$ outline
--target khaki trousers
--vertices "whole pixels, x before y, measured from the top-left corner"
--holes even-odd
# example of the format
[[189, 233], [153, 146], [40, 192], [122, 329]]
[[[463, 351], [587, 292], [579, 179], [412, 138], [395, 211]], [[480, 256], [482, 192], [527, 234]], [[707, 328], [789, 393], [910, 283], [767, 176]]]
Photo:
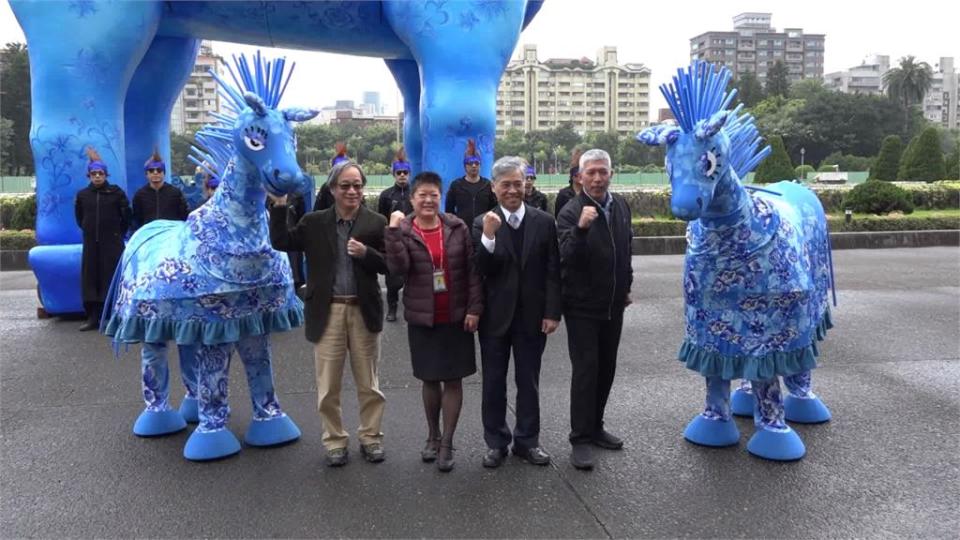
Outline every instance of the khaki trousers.
[[318, 393], [318, 408], [324, 429], [322, 441], [327, 450], [347, 447], [349, 437], [342, 424], [340, 397], [345, 357], [349, 353], [351, 370], [357, 388], [360, 423], [358, 438], [362, 445], [382, 442], [381, 423], [386, 399], [379, 388], [377, 370], [380, 348], [380, 334], [369, 331], [365, 325], [358, 305], [331, 303], [328, 323], [323, 335], [314, 348], [315, 363]]

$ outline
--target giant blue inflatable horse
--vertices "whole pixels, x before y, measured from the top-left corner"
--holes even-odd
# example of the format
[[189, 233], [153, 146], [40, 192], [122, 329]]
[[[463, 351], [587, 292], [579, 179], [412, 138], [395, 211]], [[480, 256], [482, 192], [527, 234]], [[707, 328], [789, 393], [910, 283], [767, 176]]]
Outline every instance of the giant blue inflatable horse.
[[740, 114], [740, 107], [727, 110], [736, 92], [725, 90], [730, 77], [729, 69], [695, 61], [687, 71], [679, 71], [672, 85], [660, 87], [680, 126], [651, 126], [637, 136], [642, 143], [666, 146], [667, 170], [671, 183], [671, 211], [679, 218], [689, 221], [683, 282], [686, 326], [679, 359], [706, 378], [706, 405], [703, 413], [694, 418], [683, 434], [689, 441], [708, 446], [736, 445], [740, 438], [730, 410], [730, 380], [740, 378], [750, 381], [756, 400], [754, 411], [756, 431], [746, 447], [750, 453], [771, 460], [797, 460], [806, 453], [801, 439], [785, 422], [784, 404], [780, 391], [779, 377], [783, 377], [790, 394], [786, 419], [814, 422], [829, 420], [829, 412], [812, 390], [810, 372], [816, 365], [817, 343], [831, 326], [827, 292], [832, 283], [828, 230], [822, 206], [811, 190], [787, 180], [750, 193], [740, 182], [770, 151], [769, 146], [759, 150], [760, 138], [751, 116]]
[[[159, 435], [182, 429], [184, 420], [169, 404], [168, 375], [165, 344], [171, 340], [181, 346], [181, 370], [196, 369], [196, 388], [191, 388], [190, 377], [185, 377], [189, 397], [192, 392], [198, 401], [199, 425], [185, 444], [184, 457], [194, 460], [218, 459], [240, 451], [240, 444], [227, 426], [230, 413], [227, 398], [230, 359], [235, 348], [244, 364], [254, 413], [244, 441], [254, 446], [272, 446], [298, 439], [301, 432], [280, 407], [274, 389], [269, 334], [302, 325], [304, 307], [294, 291], [288, 258], [270, 247], [265, 199], [267, 191], [278, 196], [299, 189], [304, 179], [297, 162], [293, 123], [313, 118], [318, 111], [277, 108], [284, 85], [284, 61], [263, 62], [258, 54], [251, 68], [243, 57], [237, 64], [242, 87], [234, 88], [216, 77], [229, 103], [230, 113], [218, 115], [219, 125], [206, 126], [196, 137], [208, 151], [196, 150], [204, 167], [221, 177], [220, 187], [208, 201], [189, 215], [186, 222], [159, 220], [142, 227], [130, 239], [113, 281], [100, 327], [119, 344], [142, 342], [142, 385], [146, 408], [133, 428], [140, 435]], [[188, 360], [195, 349], [195, 368]]]
[[[30, 252], [30, 263], [36, 274], [43, 306], [51, 314], [83, 312], [79, 291], [80, 235], [71, 212], [76, 191], [86, 186], [83, 148], [94, 145], [115, 175], [110, 179], [131, 194], [143, 184], [142, 163], [156, 145], [169, 164], [169, 116], [178, 94], [192, 72], [200, 38], [275, 47], [288, 47], [384, 58], [404, 97], [404, 143], [414, 171], [431, 170], [448, 180], [462, 175], [462, 155], [468, 138], [477, 140], [482, 159], [482, 174], [490, 176], [496, 123], [495, 104], [497, 85], [522, 30], [540, 8], [540, 0], [435, 1], [431, 0], [306, 2], [218, 1], [132, 1], [76, 0], [58, 2], [11, 0], [10, 5], [28, 40], [32, 82], [32, 115], [31, 144], [36, 164], [38, 212], [36, 232], [39, 245]], [[333, 84], [350, 73], [326, 73], [322, 84]]]

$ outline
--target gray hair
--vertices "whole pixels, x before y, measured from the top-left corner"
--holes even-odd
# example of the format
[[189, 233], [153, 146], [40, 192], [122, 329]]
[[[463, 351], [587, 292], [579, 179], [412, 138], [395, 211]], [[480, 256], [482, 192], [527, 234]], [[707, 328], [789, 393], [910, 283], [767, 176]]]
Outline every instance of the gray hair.
[[495, 181], [502, 176], [516, 171], [520, 172], [521, 177], [523, 177], [527, 162], [521, 158], [516, 156], [504, 156], [497, 160], [493, 165], [492, 172], [493, 180]]
[[332, 189], [345, 169], [353, 167], [357, 169], [360, 174], [362, 181], [362, 185], [366, 186], [367, 179], [361, 166], [353, 160], [347, 160], [349, 161], [342, 162], [333, 167], [328, 176], [326, 183], [327, 186]]
[[583, 169], [586, 163], [592, 161], [606, 161], [607, 167], [612, 169], [612, 162], [609, 153], [601, 149], [590, 149], [582, 154], [579, 161], [579, 168]]

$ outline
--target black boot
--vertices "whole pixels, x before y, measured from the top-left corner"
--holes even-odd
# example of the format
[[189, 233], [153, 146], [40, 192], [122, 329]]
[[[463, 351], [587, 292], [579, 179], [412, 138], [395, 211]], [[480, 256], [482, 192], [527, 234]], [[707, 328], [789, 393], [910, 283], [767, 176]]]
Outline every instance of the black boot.
[[88, 331], [97, 330], [99, 326], [97, 322], [92, 319], [89, 319], [81, 325], [78, 329], [80, 331]]
[[395, 322], [397, 319], [397, 304], [388, 304], [388, 311], [386, 317], [386, 321], [391, 322]]

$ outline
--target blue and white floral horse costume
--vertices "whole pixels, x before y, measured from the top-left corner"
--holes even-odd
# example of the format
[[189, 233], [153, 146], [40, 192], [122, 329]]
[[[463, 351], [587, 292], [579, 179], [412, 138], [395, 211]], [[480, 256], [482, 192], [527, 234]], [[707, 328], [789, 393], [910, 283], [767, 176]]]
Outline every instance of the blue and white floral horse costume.
[[183, 456], [192, 460], [218, 459], [240, 451], [239, 440], [226, 428], [230, 412], [227, 400], [229, 362], [235, 347], [245, 366], [254, 413], [244, 441], [254, 446], [272, 446], [298, 439], [301, 431], [281, 409], [274, 390], [269, 334], [298, 327], [303, 323], [303, 304], [294, 292], [287, 255], [271, 249], [265, 201], [266, 191], [279, 195], [298, 189], [304, 177], [297, 163], [292, 122], [309, 120], [318, 112], [299, 109], [276, 110], [282, 94], [283, 61], [263, 62], [258, 53], [252, 70], [243, 57], [236, 63], [243, 83], [234, 88], [217, 78], [232, 113], [219, 116], [219, 125], [205, 127], [197, 137], [209, 152], [196, 150], [206, 168], [220, 164], [221, 185], [209, 201], [190, 214], [186, 222], [155, 221], [138, 230], [128, 244], [116, 274], [101, 329], [117, 343], [143, 342], [143, 392], [147, 407], [136, 424], [154, 435], [183, 428], [183, 418], [169, 407], [165, 342], [195, 348], [199, 425], [186, 443]]
[[[642, 143], [667, 146], [667, 169], [672, 186], [671, 211], [679, 218], [689, 221], [683, 283], [686, 321], [685, 339], [678, 358], [706, 378], [706, 409], [689, 424], [684, 434], [689, 441], [709, 446], [737, 445], [740, 435], [731, 417], [730, 380], [739, 378], [750, 381], [756, 400], [754, 411], [756, 430], [747, 447], [752, 454], [772, 460], [796, 460], [805, 454], [804, 444], [784, 419], [811, 422], [827, 421], [831, 414], [811, 390], [810, 370], [816, 367], [817, 343], [832, 325], [828, 303], [828, 289], [832, 284], [829, 239], [823, 207], [811, 190], [787, 180], [749, 193], [739, 181], [771, 152], [768, 146], [758, 150], [761, 141], [751, 116], [727, 108], [737, 91], [724, 92], [731, 75], [728, 69], [695, 61], [686, 72], [679, 70], [673, 85], [660, 87], [680, 126], [649, 127], [637, 136]], [[784, 410], [778, 377], [782, 375], [790, 393]]]

